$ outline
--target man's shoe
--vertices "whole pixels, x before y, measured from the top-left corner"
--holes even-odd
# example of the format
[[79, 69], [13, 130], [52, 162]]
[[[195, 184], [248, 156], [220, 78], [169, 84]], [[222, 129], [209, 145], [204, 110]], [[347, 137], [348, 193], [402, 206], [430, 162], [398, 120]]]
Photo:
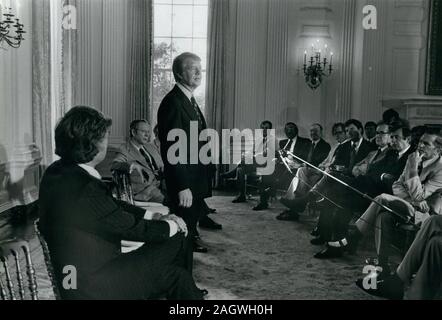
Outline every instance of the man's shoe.
[[314, 257], [314, 258], [321, 259], [326, 259], [337, 258], [342, 257], [343, 253], [343, 248], [341, 247], [335, 247], [327, 246], [327, 248], [322, 251], [315, 254]]
[[367, 279], [370, 275], [363, 279], [358, 279], [355, 284], [361, 289], [367, 293], [374, 296], [381, 297], [394, 300], [402, 300], [404, 293], [404, 286], [402, 281], [396, 274], [395, 274], [384, 277], [375, 278], [371, 279]]
[[262, 203], [260, 202], [257, 206], [253, 207], [253, 208], [254, 211], [258, 211], [268, 209], [268, 204], [266, 203]]
[[213, 208], [208, 208], [208, 213], [210, 214], [212, 214], [216, 213], [217, 210]]
[[205, 216], [204, 218], [199, 221], [199, 226], [203, 228], [214, 230], [220, 230], [222, 229], [222, 225], [217, 223], [209, 217]]
[[246, 197], [243, 195], [239, 195], [241, 196], [237, 196], [234, 200], [233, 198], [232, 203], [239, 203], [246, 202]]
[[389, 264], [387, 263], [380, 263], [378, 258], [369, 257], [371, 258], [365, 258], [365, 264], [377, 267], [379, 267], [379, 272], [380, 276], [384, 276], [382, 277], [389, 276], [391, 273], [391, 269]]
[[293, 212], [289, 210], [286, 210], [280, 214], [276, 217], [277, 220], [284, 221], [299, 221], [299, 214], [295, 212]]
[[207, 289], [199, 289], [202, 295], [205, 296], [209, 293]]
[[319, 229], [320, 228], [316, 227], [310, 232], [310, 235], [314, 237], [318, 237], [320, 235], [319, 233]]
[[202, 245], [201, 239], [199, 237], [195, 237], [193, 241], [193, 252], [206, 253], [208, 252], [208, 249]]
[[296, 198], [291, 200], [284, 198], [283, 197], [280, 201], [281, 203], [292, 211], [295, 212], [304, 212], [306, 208], [307, 204], [307, 198], [305, 197], [299, 197], [301, 198]]
[[311, 244], [314, 245], [322, 245], [326, 243], [326, 241], [322, 238], [319, 236], [315, 238], [310, 241]]

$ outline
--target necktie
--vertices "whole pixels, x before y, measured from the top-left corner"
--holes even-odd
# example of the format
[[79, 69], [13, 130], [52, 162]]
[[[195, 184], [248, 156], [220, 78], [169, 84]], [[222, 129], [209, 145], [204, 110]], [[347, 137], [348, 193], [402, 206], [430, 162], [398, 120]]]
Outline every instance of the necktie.
[[289, 151], [291, 150], [291, 146], [293, 142], [292, 138], [291, 140], [290, 138], [289, 140], [284, 149], [284, 150]]
[[312, 142], [312, 143], [307, 159], [307, 160], [310, 164], [312, 162], [312, 158], [313, 156], [314, 150], [316, 146], [315, 142]]
[[420, 176], [422, 172], [423, 168], [423, 162], [420, 162], [418, 166], [418, 176]]
[[152, 171], [157, 171], [157, 168], [154, 162], [150, 156], [147, 153], [142, 146], [139, 150], [141, 154], [142, 154]]
[[197, 116], [198, 124], [200, 129], [203, 125], [203, 124], [201, 116], [199, 107], [197, 103], [196, 102], [195, 98], [192, 95], [191, 99], [191, 103], [194, 109]]
[[355, 164], [356, 158], [356, 144], [354, 143], [352, 143], [351, 148], [350, 156], [349, 167], [350, 172], [353, 168]]
[[267, 137], [264, 137], [263, 148], [263, 156], [266, 157], [267, 157]]
[[376, 153], [371, 162], [377, 161], [376, 160], [379, 156], [381, 153], [382, 152], [380, 148], [379, 148]]

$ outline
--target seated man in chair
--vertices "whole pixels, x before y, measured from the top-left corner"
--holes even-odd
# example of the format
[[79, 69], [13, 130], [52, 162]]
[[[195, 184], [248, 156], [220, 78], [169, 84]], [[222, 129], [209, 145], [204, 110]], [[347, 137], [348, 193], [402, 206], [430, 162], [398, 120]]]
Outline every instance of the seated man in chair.
[[118, 170], [130, 173], [134, 199], [138, 201], [153, 202], [163, 203], [165, 200], [165, 193], [163, 192], [161, 183], [162, 179], [164, 165], [155, 145], [149, 142], [151, 129], [149, 124], [146, 120], [141, 119], [130, 122], [130, 137], [126, 144], [121, 146], [112, 164], [112, 170]]
[[[182, 219], [174, 215], [146, 217], [143, 209], [114, 199], [95, 168], [105, 158], [111, 121], [94, 109], [84, 106], [71, 108], [56, 126], [55, 135], [56, 153], [61, 159], [50, 165], [45, 172], [41, 182], [39, 195], [40, 217], [40, 229], [48, 245], [56, 277], [63, 299], [150, 299], [165, 296], [170, 299], [202, 299], [203, 292], [196, 287], [191, 271], [192, 261], [186, 225]], [[76, 271], [76, 288], [72, 289], [62, 286], [66, 266], [74, 266]], [[126, 254], [121, 253], [121, 240], [146, 242], [141, 248]]]
[[428, 132], [421, 137], [417, 151], [410, 154], [401, 177], [393, 185], [393, 195], [383, 194], [375, 198], [375, 200], [393, 210], [395, 215], [373, 202], [360, 218], [355, 223], [356, 228], [349, 234], [348, 241], [341, 240], [349, 243], [347, 245], [351, 251], [355, 251], [359, 240], [368, 233], [371, 229], [375, 229], [375, 241], [379, 264], [385, 272], [389, 271], [389, 259], [395, 224], [402, 223], [408, 218], [413, 222], [418, 225], [424, 221], [432, 214], [440, 214], [440, 192], [442, 188], [442, 138], [436, 133]]
[[[258, 165], [255, 160], [252, 164], [247, 164], [245, 161], [246, 155], [243, 155], [241, 162], [233, 169], [228, 172], [221, 174], [220, 177], [222, 179], [237, 178], [237, 182], [236, 182], [239, 193], [231, 202], [236, 203], [246, 202], [246, 194], [247, 176], [256, 176], [256, 172]], [[262, 150], [264, 154], [271, 154], [271, 150], [269, 150], [269, 141], [275, 137], [273, 136], [269, 136], [269, 130], [271, 130], [273, 125], [269, 120], [265, 120], [261, 122], [260, 127], [263, 131], [263, 140], [262, 145], [260, 145], [254, 150]], [[255, 159], [256, 155], [257, 154], [253, 154], [253, 159]]]

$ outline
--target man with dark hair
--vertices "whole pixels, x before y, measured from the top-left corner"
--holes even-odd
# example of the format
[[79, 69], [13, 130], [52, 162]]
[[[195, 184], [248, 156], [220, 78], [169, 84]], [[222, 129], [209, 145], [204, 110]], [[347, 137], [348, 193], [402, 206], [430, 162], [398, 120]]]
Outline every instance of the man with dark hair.
[[[41, 231], [48, 245], [58, 287], [63, 299], [150, 299], [165, 296], [170, 299], [202, 299], [202, 292], [196, 286], [191, 274], [191, 252], [188, 248], [187, 228], [183, 220], [173, 215], [162, 216], [149, 213], [142, 209], [115, 199], [95, 168], [105, 158], [111, 121], [105, 118], [100, 112], [88, 107], [73, 107], [59, 122], [55, 131], [56, 154], [62, 158], [50, 165], [45, 172], [41, 182], [39, 194], [40, 225]], [[67, 264], [76, 268], [77, 286], [74, 291], [62, 285]], [[127, 253], [121, 253], [121, 240], [147, 242], [141, 248]]]
[[376, 123], [372, 121], [367, 121], [364, 127], [365, 135], [366, 139], [376, 148], [377, 148], [376, 143], [376, 129], [377, 125]]
[[426, 131], [426, 127], [424, 126], [416, 126], [411, 129], [411, 142], [410, 142], [413, 148], [416, 149], [421, 137]]
[[[280, 151], [287, 156], [287, 161], [293, 172], [295, 171], [302, 165], [299, 161], [293, 158], [290, 154], [291, 153], [307, 161], [307, 159], [311, 144], [309, 139], [298, 136], [299, 131], [297, 125], [291, 121], [285, 124], [285, 132], [287, 139], [280, 140], [279, 145]], [[279, 161], [279, 158], [276, 164], [274, 172], [270, 175], [263, 176], [260, 185], [260, 202], [252, 209], [256, 211], [263, 210], [268, 208], [268, 200], [270, 196], [274, 195], [277, 189], [287, 189], [291, 180], [291, 176], [284, 164]]]
[[[237, 182], [236, 182], [239, 193], [231, 202], [236, 203], [246, 202], [246, 182], [247, 176], [256, 176], [256, 170], [258, 166], [255, 160], [256, 154], [253, 154], [253, 163], [249, 164], [245, 164], [245, 158], [243, 158], [239, 164], [233, 169], [228, 172], [221, 174], [220, 178], [224, 179], [233, 178], [237, 177]], [[253, 150], [262, 150], [267, 153], [269, 150], [268, 140], [274, 138], [269, 136], [269, 132], [273, 127], [272, 123], [268, 120], [263, 120], [260, 125], [260, 129], [263, 130], [263, 137], [262, 148], [259, 146]]]
[[150, 124], [145, 119], [138, 119], [131, 122], [130, 127], [129, 138], [127, 142], [120, 147], [116, 156], [112, 164], [111, 170], [118, 170], [128, 172], [131, 176], [131, 182], [135, 200], [140, 201], [164, 203], [165, 199], [164, 191], [161, 187], [161, 182], [163, 175], [164, 164], [154, 144], [150, 142], [151, 130]]
[[[194, 159], [194, 154], [199, 152], [204, 145], [203, 141], [192, 141], [191, 127], [196, 129], [198, 136], [207, 126], [204, 116], [195, 100], [194, 93], [195, 89], [200, 86], [202, 77], [201, 60], [198, 56], [192, 53], [186, 52], [174, 58], [172, 69], [176, 84], [173, 88], [163, 99], [158, 110], [158, 127], [162, 158], [165, 165], [164, 173], [171, 211], [183, 218], [187, 225], [194, 244], [194, 252], [207, 252], [207, 248], [202, 245], [197, 228], [197, 223], [200, 218], [205, 215], [207, 209], [204, 199], [211, 196], [212, 174], [210, 166], [202, 163], [198, 156]], [[182, 132], [172, 141], [168, 140], [168, 135], [174, 132]], [[169, 149], [179, 147], [179, 157], [174, 153], [169, 155]], [[197, 150], [191, 150], [193, 145], [197, 145]], [[183, 161], [182, 153], [186, 154]]]
[[388, 109], [383, 113], [382, 118], [384, 122], [390, 125], [392, 123], [400, 120], [399, 113], [393, 109]]

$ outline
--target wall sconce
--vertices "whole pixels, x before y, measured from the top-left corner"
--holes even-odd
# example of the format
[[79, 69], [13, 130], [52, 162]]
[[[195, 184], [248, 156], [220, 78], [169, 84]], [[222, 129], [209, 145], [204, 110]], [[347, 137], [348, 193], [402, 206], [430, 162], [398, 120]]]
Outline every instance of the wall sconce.
[[[23, 34], [27, 32], [25, 32], [23, 28], [23, 24], [19, 24], [19, 19], [14, 16], [11, 12], [11, 8], [8, 8], [6, 13], [2, 15], [6, 18], [0, 21], [0, 46], [5, 42], [10, 46], [14, 48], [20, 47], [22, 39], [24, 41]], [[13, 29], [11, 28], [15, 28], [15, 35], [12, 35]], [[2, 19], [1, 14], [0, 19]], [[15, 19], [15, 24], [13, 23]]]
[[317, 40], [318, 46], [316, 47], [312, 43], [311, 50], [311, 54], [309, 60], [307, 57], [307, 49], [304, 53], [304, 63], [303, 68], [306, 82], [309, 87], [313, 90], [319, 87], [322, 82], [323, 77], [328, 76], [332, 73], [333, 69], [333, 52], [330, 52], [330, 57], [331, 58], [327, 59], [328, 55], [328, 47], [326, 43], [324, 46], [324, 53], [322, 57], [321, 55], [322, 53], [319, 47], [319, 40]]

